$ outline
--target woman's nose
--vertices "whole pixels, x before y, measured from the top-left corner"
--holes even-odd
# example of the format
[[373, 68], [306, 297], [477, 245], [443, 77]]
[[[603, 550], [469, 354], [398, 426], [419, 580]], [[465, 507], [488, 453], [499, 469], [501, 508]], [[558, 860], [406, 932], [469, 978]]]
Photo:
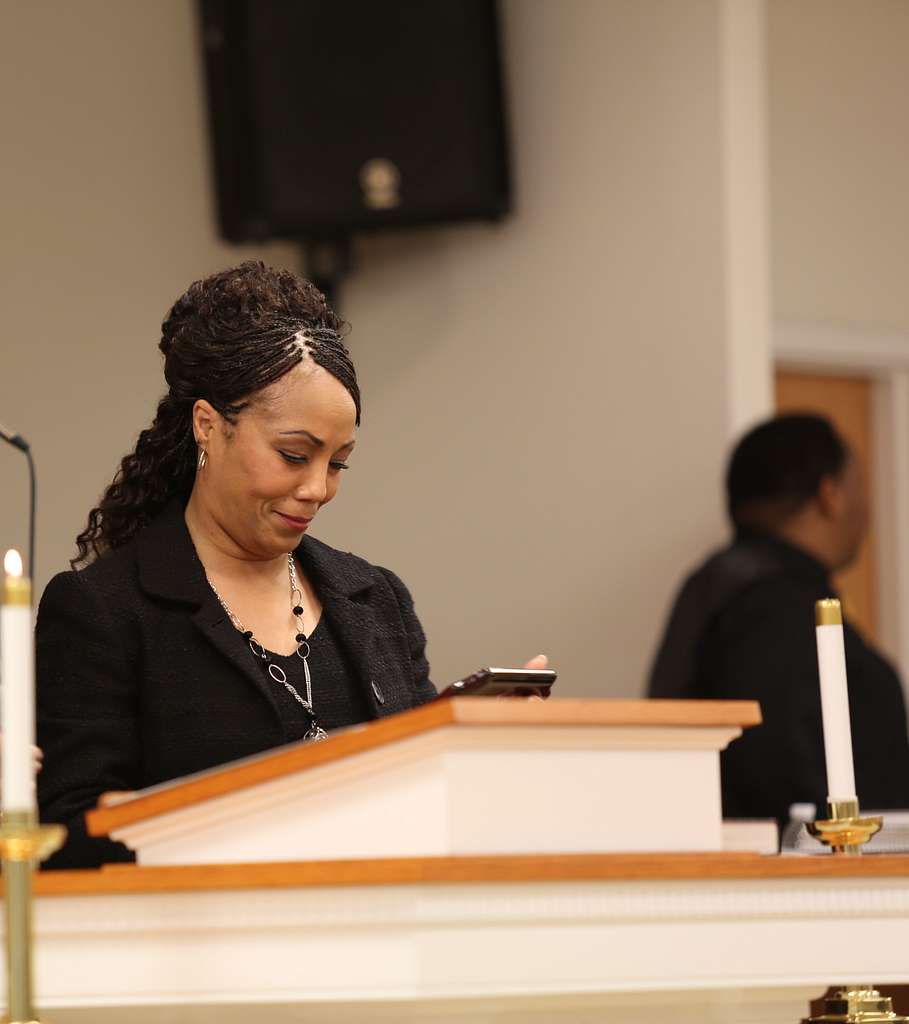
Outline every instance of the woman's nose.
[[300, 482], [293, 495], [298, 501], [320, 504], [324, 502], [328, 491], [328, 479], [327, 472], [317, 467], [312, 466]]

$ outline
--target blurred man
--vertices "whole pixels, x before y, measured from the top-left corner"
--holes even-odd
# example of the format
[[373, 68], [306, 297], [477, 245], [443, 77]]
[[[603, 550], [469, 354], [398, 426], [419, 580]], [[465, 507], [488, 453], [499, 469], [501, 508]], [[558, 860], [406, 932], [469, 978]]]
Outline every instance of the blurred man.
[[[726, 477], [728, 510], [735, 533], [733, 542], [707, 559], [684, 583], [675, 603], [650, 676], [649, 696], [664, 698], [756, 699], [760, 702], [765, 723], [749, 730], [722, 755], [723, 808], [725, 817], [773, 817], [785, 822], [791, 803], [812, 802], [822, 813], [827, 795], [814, 624], [814, 601], [836, 595], [829, 576], [854, 561], [867, 527], [867, 505], [862, 467], [827, 420], [811, 415], [785, 415], [760, 425], [744, 436], [732, 454]], [[909, 807], [909, 745], [902, 689], [893, 668], [845, 620], [844, 625], [856, 783], [862, 808]]]

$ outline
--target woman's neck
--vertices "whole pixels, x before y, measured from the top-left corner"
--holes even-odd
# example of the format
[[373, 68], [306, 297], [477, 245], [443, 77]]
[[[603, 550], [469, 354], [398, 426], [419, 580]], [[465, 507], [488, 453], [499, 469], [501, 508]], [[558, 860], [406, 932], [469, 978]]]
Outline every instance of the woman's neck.
[[197, 554], [209, 576], [229, 577], [250, 580], [270, 579], [287, 574], [287, 556], [283, 553], [277, 556], [263, 557], [247, 550], [210, 514], [194, 488], [184, 514], [185, 522]]

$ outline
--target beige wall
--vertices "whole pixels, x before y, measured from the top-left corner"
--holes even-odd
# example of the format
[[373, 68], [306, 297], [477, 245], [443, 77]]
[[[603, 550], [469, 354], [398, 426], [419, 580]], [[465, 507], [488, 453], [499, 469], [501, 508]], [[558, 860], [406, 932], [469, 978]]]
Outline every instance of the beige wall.
[[906, 285], [909, 261], [909, 133], [906, 129], [909, 98], [909, 4], [900, 0], [768, 0], [768, 22], [770, 159], [774, 307], [779, 317], [848, 325], [877, 325], [909, 332], [909, 290]]
[[677, 573], [721, 533], [718, 473], [725, 437], [723, 280], [716, 4], [512, 1], [504, 6], [513, 120], [518, 215], [502, 227], [455, 228], [360, 245], [359, 268], [344, 293], [368, 401], [362, 446], [344, 498], [329, 514], [325, 535], [396, 567], [408, 581], [432, 636], [431, 653], [441, 681], [479, 664], [509, 662], [546, 650], [562, 673], [562, 693], [637, 694]]
[[[567, 693], [637, 694], [677, 574], [722, 533], [718, 473], [726, 438], [723, 233], [717, 1], [511, 0], [503, 5], [515, 150], [517, 216], [502, 225], [429, 230], [362, 242], [343, 297], [366, 393], [366, 419], [356, 463], [317, 534], [395, 568], [411, 586], [429, 634], [437, 682], [488, 662], [513, 662], [544, 649], [552, 655]], [[41, 470], [40, 581], [64, 566], [84, 514], [150, 413], [159, 390], [156, 332], [167, 304], [189, 280], [242, 256], [214, 238], [191, 6], [183, 2], [6, 2], [0, 56], [0, 88], [9, 101], [0, 188], [4, 200], [1, 416], [32, 438]], [[24, 477], [15, 453], [0, 449], [0, 474], [6, 495], [0, 511], [0, 546], [21, 542]], [[268, 258], [292, 265], [295, 252], [276, 245]]]
[[[138, 0], [81, 0], [77, 3], [1, 0], [0, 77], [5, 138], [0, 162], [2, 323], [0, 373], [0, 420], [17, 428], [31, 441], [39, 467], [39, 584], [66, 565], [87, 512], [113, 474], [120, 457], [150, 419], [163, 385], [157, 343], [167, 306], [191, 280], [241, 258], [241, 251], [219, 242], [213, 229], [203, 106], [195, 36], [194, 5], [188, 2], [143, 3]], [[25, 544], [25, 469], [22, 457], [6, 446], [0, 447], [0, 478], [5, 496], [0, 509], [0, 547]], [[264, 250], [273, 261], [290, 262], [297, 256], [288, 246]]]
[[769, 138], [774, 306], [781, 352], [791, 360], [794, 340], [797, 363], [822, 372], [838, 365], [874, 376], [874, 511], [879, 641], [909, 679], [909, 550], [905, 538], [909, 483], [909, 376], [909, 291], [905, 285], [909, 260], [909, 141], [905, 127], [909, 102], [909, 4], [900, 0], [768, 0]]

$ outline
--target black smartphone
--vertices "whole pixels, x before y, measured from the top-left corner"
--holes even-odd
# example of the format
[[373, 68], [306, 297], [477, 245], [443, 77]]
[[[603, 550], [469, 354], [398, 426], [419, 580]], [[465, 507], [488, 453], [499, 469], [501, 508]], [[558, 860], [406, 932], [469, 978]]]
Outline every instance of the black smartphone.
[[557, 677], [556, 672], [550, 669], [540, 670], [490, 667], [481, 669], [471, 675], [453, 683], [439, 693], [438, 698], [468, 695], [473, 696], [510, 696], [547, 698]]

